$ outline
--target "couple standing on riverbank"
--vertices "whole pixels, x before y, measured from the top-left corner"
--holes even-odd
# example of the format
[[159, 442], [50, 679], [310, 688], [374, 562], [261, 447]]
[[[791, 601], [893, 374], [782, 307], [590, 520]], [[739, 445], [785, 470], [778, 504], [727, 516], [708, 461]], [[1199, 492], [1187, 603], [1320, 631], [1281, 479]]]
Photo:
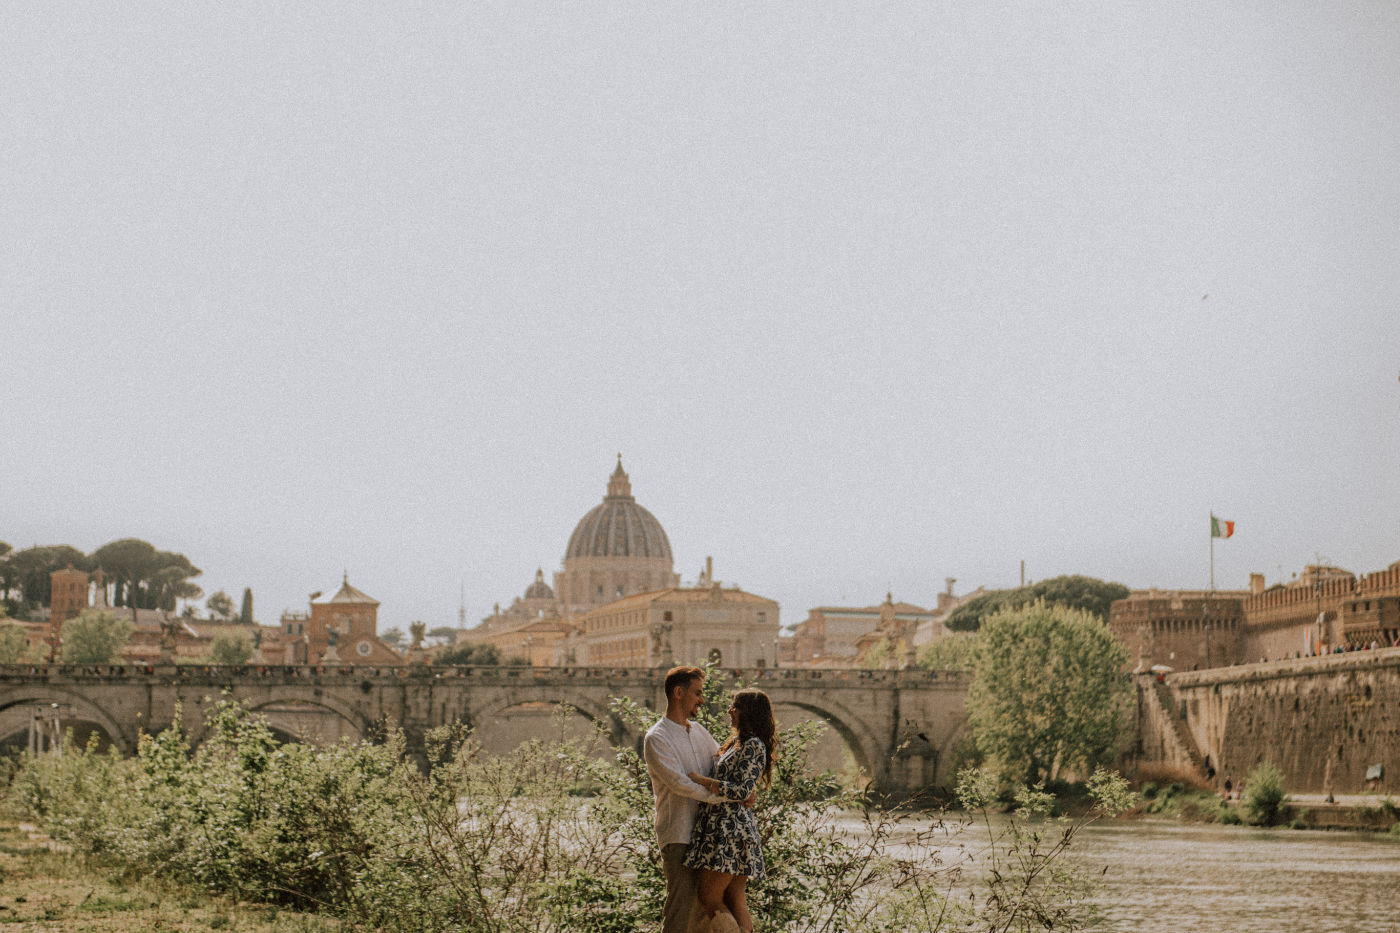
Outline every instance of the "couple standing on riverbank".
[[718, 933], [726, 928], [752, 932], [754, 923], [747, 909], [746, 886], [749, 879], [760, 880], [766, 875], [753, 807], [760, 779], [770, 781], [776, 727], [768, 695], [754, 688], [735, 692], [729, 711], [731, 730], [722, 747], [700, 723], [690, 720], [703, 704], [704, 671], [696, 667], [677, 667], [668, 672], [664, 684], [667, 703], [665, 716], [645, 734], [644, 755], [655, 798], [656, 825], [667, 892], [663, 916], [663, 933]]

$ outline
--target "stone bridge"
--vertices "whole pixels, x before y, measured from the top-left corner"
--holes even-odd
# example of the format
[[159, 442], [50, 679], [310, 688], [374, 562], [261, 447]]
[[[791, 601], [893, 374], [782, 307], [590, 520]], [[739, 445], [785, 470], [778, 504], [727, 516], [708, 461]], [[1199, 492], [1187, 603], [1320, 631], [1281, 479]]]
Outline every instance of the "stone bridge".
[[[58, 719], [65, 726], [100, 730], [115, 747], [133, 753], [140, 733], [158, 731], [174, 721], [179, 707], [187, 736], [197, 744], [204, 733], [202, 706], [225, 695], [266, 716], [271, 726], [286, 737], [316, 743], [371, 736], [387, 725], [403, 727], [411, 747], [420, 748], [426, 730], [459, 721], [473, 727], [494, 721], [522, 703], [567, 705], [605, 728], [615, 745], [637, 747], [641, 737], [609, 708], [614, 697], [627, 697], [652, 710], [664, 709], [660, 671], [647, 669], [516, 667], [340, 667], [58, 666], [0, 666], [0, 743], [23, 744], [36, 719]], [[964, 730], [968, 675], [957, 672], [780, 669], [724, 672], [731, 682], [742, 679], [765, 690], [777, 706], [796, 707], [826, 722], [841, 736], [876, 791], [898, 797], [951, 784], [948, 770], [953, 748]]]

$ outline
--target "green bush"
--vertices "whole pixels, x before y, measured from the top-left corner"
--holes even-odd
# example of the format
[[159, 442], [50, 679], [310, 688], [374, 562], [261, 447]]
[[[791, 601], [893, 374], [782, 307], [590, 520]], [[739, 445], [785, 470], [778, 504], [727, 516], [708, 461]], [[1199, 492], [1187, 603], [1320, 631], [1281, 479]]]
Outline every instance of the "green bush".
[[[427, 736], [427, 773], [416, 767], [396, 733], [381, 745], [348, 741], [322, 748], [276, 742], [265, 721], [226, 701], [207, 711], [204, 743], [192, 750], [178, 726], [144, 738], [134, 759], [88, 748], [22, 760], [7, 797], [85, 859], [130, 875], [150, 875], [249, 901], [321, 911], [365, 929], [624, 933], [654, 929], [664, 896], [646, 769], [634, 748], [620, 749], [612, 762], [598, 759], [587, 741], [531, 741], [504, 756], [488, 756], [460, 729], [441, 729]], [[750, 886], [749, 903], [765, 928], [800, 933], [822, 930], [949, 931], [972, 924], [1001, 930], [1066, 929], [1088, 909], [1086, 875], [1057, 861], [1080, 825], [1102, 812], [1118, 812], [1130, 796], [1118, 776], [1097, 773], [1087, 789], [1097, 803], [1094, 815], [1077, 821], [1042, 821], [1053, 801], [1042, 790], [1015, 790], [1020, 814], [996, 825], [993, 870], [975, 901], [949, 901], [948, 886], [964, 865], [942, 862], [959, 826], [915, 812], [883, 810], [850, 789], [833, 791], [828, 777], [806, 768], [806, 751], [824, 727], [809, 723], [782, 730], [772, 786], [761, 791], [757, 807], [769, 877]], [[722, 737], [725, 684], [711, 677], [702, 722]], [[997, 784], [982, 772], [966, 772], [972, 806], [986, 806]], [[657, 714], [620, 699], [612, 714], [636, 728], [652, 724]], [[844, 819], [853, 809], [863, 815], [863, 832], [850, 833]]]
[[1226, 806], [1221, 808], [1216, 821], [1223, 825], [1239, 825], [1243, 823], [1243, 819], [1237, 808]]
[[1250, 823], [1260, 826], [1270, 826], [1277, 823], [1289, 798], [1284, 786], [1282, 772], [1270, 762], [1264, 762], [1254, 768], [1246, 778], [1246, 787], [1242, 802]]
[[1151, 800], [1157, 796], [1158, 792], [1158, 785], [1154, 782], [1149, 781], [1143, 784], [1141, 790], [1141, 794], [1144, 799]]

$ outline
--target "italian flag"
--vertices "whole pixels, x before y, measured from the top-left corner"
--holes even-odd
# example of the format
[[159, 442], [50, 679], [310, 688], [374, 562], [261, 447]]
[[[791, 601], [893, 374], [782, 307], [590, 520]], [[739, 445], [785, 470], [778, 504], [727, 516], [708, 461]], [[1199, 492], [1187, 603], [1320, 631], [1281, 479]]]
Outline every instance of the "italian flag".
[[1235, 522], [1224, 520], [1211, 515], [1211, 538], [1228, 538], [1232, 536], [1235, 528]]

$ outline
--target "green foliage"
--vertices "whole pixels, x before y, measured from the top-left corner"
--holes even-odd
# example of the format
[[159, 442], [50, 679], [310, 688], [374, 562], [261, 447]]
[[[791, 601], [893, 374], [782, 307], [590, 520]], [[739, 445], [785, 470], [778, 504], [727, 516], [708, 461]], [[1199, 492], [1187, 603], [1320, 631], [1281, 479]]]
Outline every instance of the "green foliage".
[[90, 570], [90, 562], [82, 552], [68, 545], [36, 546], [8, 553], [0, 562], [0, 588], [7, 594], [17, 590], [21, 603], [30, 608], [49, 605], [51, 598], [51, 573], [70, 566], [79, 570]]
[[447, 645], [452, 643], [455, 639], [457, 630], [449, 626], [439, 626], [428, 630], [427, 637], [438, 644]]
[[1264, 762], [1254, 768], [1247, 777], [1242, 802], [1250, 824], [1261, 826], [1271, 826], [1279, 821], [1289, 797], [1286, 791], [1281, 770], [1271, 763]]
[[1236, 808], [1228, 806], [1221, 807], [1217, 820], [1220, 824], [1227, 825], [1241, 825], [1244, 819]]
[[463, 643], [444, 649], [434, 656], [432, 663], [439, 665], [478, 666], [521, 665], [525, 664], [524, 659], [517, 657], [503, 658], [500, 650], [495, 644], [483, 643]]
[[234, 604], [232, 599], [224, 590], [219, 590], [209, 596], [206, 602], [206, 607], [212, 617], [223, 620], [228, 620], [232, 618], [234, 611]]
[[392, 627], [379, 633], [380, 640], [392, 647], [397, 648], [401, 646], [405, 638], [404, 632], [399, 627]]
[[1121, 671], [1127, 652], [1101, 621], [1083, 611], [1039, 602], [1016, 610], [1004, 610], [986, 619], [979, 632], [974, 660], [974, 676], [967, 701], [969, 724], [979, 749], [1014, 777], [1030, 782], [1056, 778], [1063, 768], [1085, 772], [1112, 759], [1125, 729], [1130, 684]]
[[[401, 736], [391, 733], [385, 745], [345, 742], [325, 748], [277, 744], [265, 721], [223, 701], [209, 705], [203, 745], [192, 750], [178, 725], [142, 739], [134, 760], [85, 749], [24, 759], [9, 793], [10, 799], [88, 862], [135, 876], [152, 876], [245, 900], [324, 911], [362, 929], [523, 933], [655, 931], [664, 895], [647, 772], [634, 747], [620, 749], [613, 760], [600, 760], [590, 742], [528, 741], [506, 756], [487, 756], [460, 729], [441, 729], [426, 736], [427, 773], [412, 765]], [[1097, 772], [1087, 785], [1096, 808], [1083, 820], [1045, 822], [1050, 797], [1037, 788], [1017, 791], [1021, 812], [996, 825], [993, 848], [949, 845], [961, 827], [917, 812], [876, 810], [806, 767], [806, 751], [824, 727], [806, 723], [782, 730], [772, 786], [761, 789], [756, 807], [770, 877], [750, 887], [750, 903], [764, 928], [800, 933], [831, 931], [1074, 930], [1085, 916], [1086, 875], [1059, 860], [1080, 825], [1131, 802], [1121, 779]], [[711, 676], [701, 722], [722, 740], [729, 684]], [[628, 700], [617, 700], [610, 715], [633, 731], [652, 725], [658, 714]], [[963, 869], [977, 868], [972, 899], [947, 894]], [[837, 819], [853, 810], [862, 816], [858, 832]], [[949, 851], [962, 853], [955, 865], [941, 861]]]
[[1021, 588], [991, 591], [974, 598], [959, 606], [950, 613], [946, 621], [947, 628], [956, 631], [977, 631], [985, 619], [1007, 609], [1014, 609], [1042, 601], [1049, 605], [1057, 605], [1082, 610], [1103, 620], [1107, 619], [1111, 601], [1128, 597], [1130, 591], [1126, 586], [1079, 575], [1070, 575], [1045, 580]]
[[25, 657], [27, 653], [27, 638], [25, 630], [22, 626], [9, 621], [0, 616], [0, 663], [5, 665], [20, 663]]
[[921, 668], [929, 670], [951, 670], [972, 671], [977, 642], [975, 634], [964, 634], [937, 639], [924, 645], [919, 649], [916, 663]]
[[121, 648], [129, 641], [131, 623], [102, 610], [90, 609], [64, 622], [61, 629], [61, 658], [64, 663], [75, 664], [104, 664], [117, 662]]
[[101, 569], [115, 586], [114, 606], [130, 606], [134, 610], [139, 608], [175, 610], [176, 600], [197, 598], [203, 592], [189, 580], [202, 572], [182, 554], [158, 550], [148, 542], [140, 539], [127, 538], [110, 542], [95, 551], [87, 561], [92, 569]]
[[1091, 926], [1097, 920], [1091, 899], [1095, 883], [1085, 867], [1072, 865], [1061, 858], [1084, 826], [1106, 816], [1116, 816], [1133, 806], [1136, 800], [1121, 775], [1098, 769], [1084, 786], [1092, 806], [1082, 818], [1054, 817], [1055, 799], [1040, 783], [1034, 786], [1014, 785], [1010, 792], [1016, 808], [1012, 818], [1003, 823], [992, 823], [989, 812], [1000, 808], [1003, 786], [1000, 776], [992, 769], [967, 769], [958, 775], [957, 796], [964, 806], [979, 813], [992, 842], [984, 851], [985, 863], [980, 866], [986, 877], [980, 898], [973, 897], [974, 922], [962, 928], [995, 931], [1070, 931]]
[[243, 632], [222, 632], [214, 637], [210, 647], [208, 659], [210, 664], [235, 666], [245, 664], [251, 657], [254, 649], [251, 637]]
[[253, 606], [253, 596], [250, 588], [245, 588], [242, 597], [239, 619], [240, 623], [246, 625], [250, 626], [254, 624]]

